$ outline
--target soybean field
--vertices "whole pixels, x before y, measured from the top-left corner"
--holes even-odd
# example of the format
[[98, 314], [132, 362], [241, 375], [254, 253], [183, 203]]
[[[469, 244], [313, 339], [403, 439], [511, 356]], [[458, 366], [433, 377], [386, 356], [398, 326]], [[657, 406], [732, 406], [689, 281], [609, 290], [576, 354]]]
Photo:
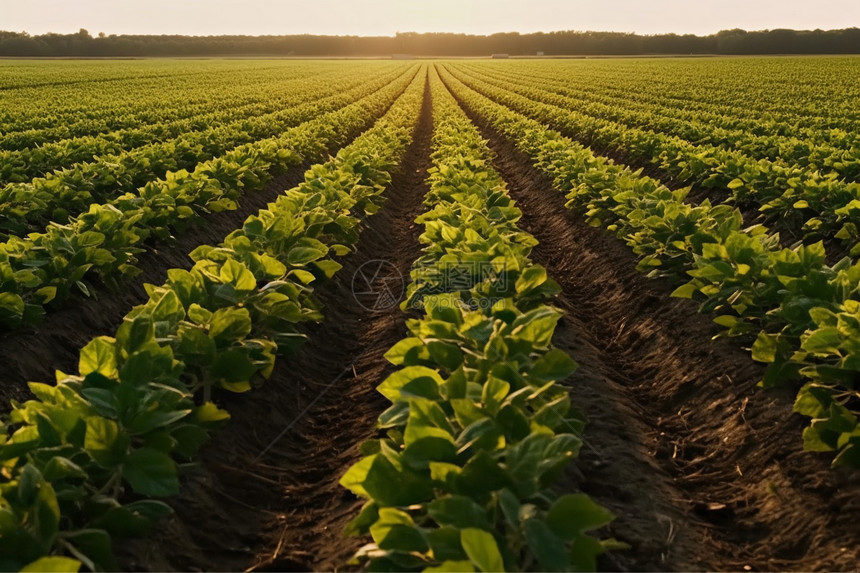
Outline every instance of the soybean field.
[[0, 569], [17, 571], [212, 570], [526, 571], [853, 570], [860, 559], [860, 59], [847, 57], [802, 57], [420, 60], [0, 60]]

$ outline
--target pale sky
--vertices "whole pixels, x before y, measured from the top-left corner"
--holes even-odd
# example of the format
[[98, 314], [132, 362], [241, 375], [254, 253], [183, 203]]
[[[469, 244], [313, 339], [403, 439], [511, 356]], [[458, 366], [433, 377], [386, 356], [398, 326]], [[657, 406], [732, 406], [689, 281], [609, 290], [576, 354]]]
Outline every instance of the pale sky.
[[236, 34], [259, 35], [271, 34], [392, 35], [398, 32], [450, 32], [480, 34], [515, 31], [594, 30], [653, 34], [666, 32], [708, 34], [724, 29], [739, 28], [750, 30], [782, 28], [804, 29], [860, 27], [860, 0], [0, 0], [0, 30], [21, 31], [37, 34], [49, 32], [71, 33], [85, 27], [91, 34], [177, 34], [200, 35]]

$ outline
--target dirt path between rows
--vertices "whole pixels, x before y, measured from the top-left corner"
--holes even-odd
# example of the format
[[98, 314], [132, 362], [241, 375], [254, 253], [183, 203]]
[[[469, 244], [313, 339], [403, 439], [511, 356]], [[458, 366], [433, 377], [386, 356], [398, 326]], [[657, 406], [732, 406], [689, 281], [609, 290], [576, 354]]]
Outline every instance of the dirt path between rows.
[[410, 268], [421, 252], [417, 238], [422, 228], [413, 221], [423, 210], [432, 126], [430, 95], [428, 84], [417, 132], [389, 189], [385, 206], [365, 222], [356, 251], [340, 260], [344, 266], [331, 282], [319, 288], [317, 294], [324, 306], [325, 321], [308, 330], [309, 340], [295, 359], [279, 360], [271, 379], [262, 390], [233, 398], [227, 406], [233, 418], [204, 449], [199, 469], [184, 479], [181, 496], [171, 502], [177, 514], [160, 524], [154, 537], [122, 546], [119, 555], [124, 569], [158, 571], [208, 570], [223, 571], [265, 570], [282, 571], [330, 570], [341, 567], [366, 540], [343, 538], [343, 527], [359, 512], [361, 501], [337, 484], [341, 476], [360, 456], [356, 446], [361, 441], [376, 436], [375, 421], [388, 404], [374, 389], [394, 369], [382, 355], [406, 334], [405, 316], [396, 303], [376, 294], [356, 297], [353, 281], [382, 272], [373, 284], [379, 287], [383, 276], [392, 278], [391, 294], [399, 300]]
[[710, 340], [719, 329], [689, 301], [670, 298], [672, 287], [667, 281], [649, 280], [635, 270], [636, 258], [623, 243], [602, 230], [589, 227], [564, 206], [564, 198], [525, 157], [485, 125], [477, 121], [498, 157], [494, 163], [524, 214], [520, 224], [541, 242], [532, 255], [564, 289], [557, 303], [569, 314], [561, 322], [554, 341], [581, 364], [570, 380], [572, 399], [591, 419], [585, 435], [587, 442], [572, 478], [581, 488], [618, 515], [610, 532], [633, 547], [604, 558], [600, 567], [610, 570], [854, 570], [860, 560], [860, 472], [828, 469], [829, 457], [801, 451], [802, 419], [791, 413], [792, 392], [764, 392], [755, 387], [763, 371], [734, 340]]

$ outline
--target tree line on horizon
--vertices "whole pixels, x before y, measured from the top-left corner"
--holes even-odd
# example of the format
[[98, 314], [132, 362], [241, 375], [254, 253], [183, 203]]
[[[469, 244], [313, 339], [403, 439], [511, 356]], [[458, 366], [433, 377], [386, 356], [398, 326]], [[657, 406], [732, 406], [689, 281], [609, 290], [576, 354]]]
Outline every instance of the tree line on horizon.
[[489, 35], [472, 35], [449, 33], [399, 33], [394, 36], [340, 36], [306, 35], [260, 36], [112, 35], [99, 34], [94, 37], [85, 28], [74, 34], [31, 35], [24, 32], [0, 31], [0, 57], [159, 57], [282, 56], [379, 57], [402, 55], [425, 57], [511, 55], [611, 55], [700, 54], [750, 55], [761, 54], [860, 54], [860, 27], [838, 30], [796, 30], [780, 29], [750, 32], [738, 29], [726, 30], [707, 36], [669, 34], [643, 35], [630, 33], [562, 31], [543, 33], [500, 33]]

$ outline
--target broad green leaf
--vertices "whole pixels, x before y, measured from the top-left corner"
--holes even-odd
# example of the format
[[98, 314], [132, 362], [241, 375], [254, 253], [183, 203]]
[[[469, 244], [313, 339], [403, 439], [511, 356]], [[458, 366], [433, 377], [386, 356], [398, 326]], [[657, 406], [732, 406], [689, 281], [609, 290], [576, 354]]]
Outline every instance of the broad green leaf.
[[144, 447], [133, 451], [127, 457], [123, 466], [123, 476], [129, 483], [136, 493], [153, 497], [163, 497], [179, 494], [179, 483], [175, 464], [168, 455], [151, 448]]
[[252, 322], [248, 309], [242, 308], [229, 307], [227, 308], [219, 309], [213, 313], [209, 325], [209, 336], [221, 344], [225, 344], [234, 341], [242, 340], [249, 335], [252, 329]]
[[213, 377], [227, 384], [240, 384], [247, 383], [256, 370], [256, 368], [247, 353], [243, 350], [239, 348], [235, 348], [218, 353], [211, 367], [211, 373]]
[[364, 487], [364, 483], [377, 455], [372, 455], [363, 458], [359, 461], [351, 466], [339, 481], [339, 484], [359, 496], [368, 498], [371, 496]]
[[123, 462], [129, 443], [129, 438], [116, 422], [99, 416], [86, 417], [86, 425], [85, 446], [98, 463], [106, 467], [112, 467]]
[[465, 496], [455, 495], [436, 499], [427, 506], [428, 515], [441, 525], [449, 525], [461, 529], [472, 527], [482, 529], [492, 529], [487, 516], [487, 511], [470, 498]]
[[[384, 455], [376, 455], [367, 469], [365, 479], [361, 485], [368, 494], [383, 506], [404, 506], [424, 502], [432, 496], [432, 490], [431, 481], [418, 473], [414, 473], [406, 469], [399, 471]], [[359, 476], [352, 475], [351, 480]], [[355, 492], [354, 484], [352, 488]]]
[[[77, 556], [83, 557], [84, 556], [95, 565], [94, 570], [111, 571], [118, 569], [111, 547], [111, 538], [107, 531], [100, 529], [81, 529], [76, 531], [68, 533], [64, 536], [66, 541], [77, 548]], [[84, 564], [89, 564], [84, 560]]]
[[[416, 361], [425, 349], [424, 341], [416, 337], [408, 337], [401, 340], [392, 347], [383, 357], [394, 365], [415, 365]], [[425, 352], [428, 359], [430, 354]]]
[[287, 255], [287, 261], [290, 265], [297, 266], [304, 265], [317, 260], [327, 255], [328, 249], [324, 247], [304, 246], [298, 246], [290, 250]]
[[551, 381], [562, 381], [572, 374], [578, 366], [576, 362], [564, 351], [557, 349], [551, 349], [534, 363], [529, 373], [531, 378], [542, 384]]
[[368, 501], [362, 508], [358, 516], [349, 522], [343, 533], [348, 536], [357, 536], [369, 533], [369, 529], [379, 518], [379, 506], [374, 501]]
[[219, 273], [220, 280], [227, 284], [231, 284], [237, 292], [251, 292], [256, 290], [256, 280], [252, 272], [243, 264], [233, 259], [228, 259], [222, 266]]
[[496, 572], [505, 571], [504, 563], [496, 541], [492, 534], [484, 530], [473, 528], [466, 528], [461, 533], [461, 540], [464, 550], [469, 558], [481, 571], [488, 572]]
[[439, 386], [444, 383], [439, 375], [435, 370], [422, 366], [409, 366], [392, 374], [381, 383], [377, 388], [380, 393], [393, 402], [403, 398], [402, 394], [409, 395], [415, 395], [431, 399], [438, 397]]
[[96, 372], [108, 378], [117, 378], [118, 372], [116, 358], [116, 347], [114, 338], [102, 336], [94, 339], [81, 350], [79, 362], [79, 372], [83, 376]]
[[195, 409], [193, 417], [194, 421], [200, 424], [207, 425], [219, 425], [230, 419], [230, 414], [225, 410], [219, 408], [212, 402], [206, 402]]
[[563, 539], [569, 540], [588, 531], [594, 530], [610, 523], [615, 518], [612, 513], [595, 502], [585, 494], [568, 494], [558, 499], [552, 506], [547, 514], [546, 521], [550, 528]]
[[564, 541], [560, 538], [542, 521], [538, 519], [527, 519], [523, 524], [528, 545], [538, 561], [541, 571], [564, 571], [569, 570], [569, 560]]
[[752, 357], [755, 361], [767, 363], [771, 363], [775, 361], [778, 350], [778, 339], [776, 335], [760, 332], [755, 341], [752, 347]]
[[416, 551], [421, 552], [426, 551], [428, 547], [420, 531], [410, 516], [406, 512], [393, 508], [383, 507], [378, 510], [379, 519], [370, 527], [370, 532], [374, 540], [380, 548], [393, 551]]

